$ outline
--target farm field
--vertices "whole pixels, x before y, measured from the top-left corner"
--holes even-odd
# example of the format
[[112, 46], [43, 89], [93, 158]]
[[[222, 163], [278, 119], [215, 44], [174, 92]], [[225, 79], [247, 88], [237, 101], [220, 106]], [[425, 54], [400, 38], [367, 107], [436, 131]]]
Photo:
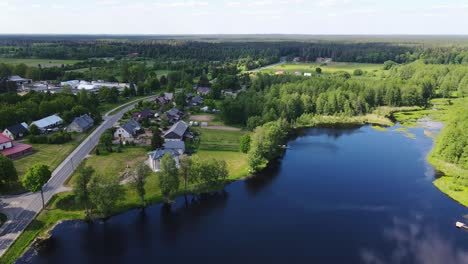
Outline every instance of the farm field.
[[260, 72], [269, 73], [274, 73], [281, 70], [291, 74], [298, 72], [304, 73], [305, 72], [315, 73], [315, 69], [319, 67], [322, 69], [322, 73], [327, 73], [331, 74], [340, 71], [345, 71], [351, 74], [357, 69], [360, 69], [366, 72], [370, 73], [382, 71], [382, 64], [357, 63], [353, 63], [335, 62], [327, 65], [322, 65], [318, 63], [288, 63], [276, 65], [272, 67], [261, 70]]
[[41, 67], [43, 67], [47, 68], [48, 67], [52, 67], [56, 66], [59, 67], [63, 64], [64, 65], [76, 64], [74, 63], [80, 62], [80, 60], [63, 60], [43, 59], [27, 59], [7, 58], [0, 58], [0, 63], [15, 64], [19, 64], [23, 63], [27, 65], [28, 66], [38, 66], [40, 63]]
[[244, 132], [238, 131], [221, 130], [201, 128], [197, 130], [201, 133], [201, 141], [199, 147], [200, 150], [214, 150], [231, 151], [238, 152], [239, 150], [240, 139]]

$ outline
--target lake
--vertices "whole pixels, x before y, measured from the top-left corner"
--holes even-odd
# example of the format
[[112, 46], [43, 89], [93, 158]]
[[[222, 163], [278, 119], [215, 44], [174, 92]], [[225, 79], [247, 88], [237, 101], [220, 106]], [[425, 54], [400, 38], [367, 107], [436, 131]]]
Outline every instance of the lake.
[[437, 190], [432, 184], [435, 172], [425, 159], [432, 146], [432, 139], [425, 136], [421, 128], [409, 129], [417, 138], [411, 138], [391, 127], [385, 132], [375, 130], [368, 125], [353, 129], [306, 129], [290, 141], [284, 157], [276, 164], [259, 175], [246, 180], [233, 183], [225, 188], [225, 192], [193, 199], [187, 206], [181, 198], [169, 208], [161, 205], [149, 206], [144, 212], [133, 210], [111, 218], [106, 222], [89, 224], [79, 221], [68, 221], [60, 224], [53, 230], [49, 248], [37, 253], [31, 248], [17, 263], [219, 263], [395, 263], [468, 263], [468, 233], [455, 228], [455, 222], [463, 219], [466, 209]]

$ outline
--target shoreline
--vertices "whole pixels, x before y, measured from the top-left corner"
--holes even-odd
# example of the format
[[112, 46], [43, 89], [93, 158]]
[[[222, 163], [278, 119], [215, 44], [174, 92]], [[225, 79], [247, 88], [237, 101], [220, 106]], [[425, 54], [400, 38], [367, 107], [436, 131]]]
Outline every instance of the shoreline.
[[[73, 194], [71, 192], [66, 192], [55, 195], [47, 206], [47, 209], [43, 212], [28, 226], [23, 234], [18, 238], [4, 255], [0, 259], [0, 263], [12, 263], [23, 254], [40, 239], [49, 233], [56, 226], [64, 221], [71, 221], [76, 220], [85, 221], [85, 217], [82, 210], [70, 211], [64, 211], [64, 213], [50, 219], [47, 218], [47, 214], [53, 212], [57, 202]], [[307, 125], [294, 126], [290, 134], [294, 134], [296, 130], [312, 128], [333, 128], [342, 129], [354, 127], [359, 127], [367, 125], [386, 127], [396, 125], [390, 117], [373, 114], [371, 115], [351, 117], [329, 116], [313, 116], [313, 124]], [[119, 205], [119, 208], [109, 216], [105, 218], [99, 218], [92, 221], [101, 221], [113, 216], [124, 213], [130, 210], [141, 208], [140, 204], [134, 204], [133, 201], [126, 201], [129, 203]], [[256, 175], [249, 173], [240, 175], [230, 176], [224, 187], [234, 182], [248, 179]], [[435, 169], [443, 172], [447, 175], [439, 163], [432, 158], [436, 142], [426, 158], [426, 159]], [[437, 182], [439, 180], [445, 178], [449, 178], [449, 176], [443, 176], [432, 183], [443, 193], [465, 206], [468, 207], [468, 199], [465, 204], [444, 191], [444, 185]], [[147, 206], [153, 206], [162, 203], [162, 198], [157, 196], [147, 198]], [[256, 174], [261, 174], [276, 163], [277, 158], [268, 162], [264, 168]], [[21, 241], [21, 236], [31, 231], [33, 228], [31, 237]], [[43, 215], [48, 221], [41, 222], [40, 219]], [[174, 199], [181, 197], [184, 193], [178, 193]], [[391, 116], [399, 111], [394, 111], [390, 113]], [[37, 226], [39, 221], [43, 225]], [[409, 110], [403, 110], [404, 113]], [[418, 110], [412, 110], [417, 112]]]

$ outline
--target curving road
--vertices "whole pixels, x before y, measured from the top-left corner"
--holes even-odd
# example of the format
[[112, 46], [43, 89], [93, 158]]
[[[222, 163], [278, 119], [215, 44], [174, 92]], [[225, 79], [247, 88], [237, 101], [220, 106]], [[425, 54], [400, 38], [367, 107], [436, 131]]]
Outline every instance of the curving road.
[[[138, 101], [143, 100], [148, 100], [154, 97], [153, 96], [135, 100], [126, 104], [127, 106], [123, 108], [114, 115], [109, 114], [123, 106], [120, 106], [110, 111], [104, 116], [102, 124], [98, 127], [52, 172], [50, 180], [44, 186], [44, 197], [46, 204], [54, 194], [67, 190], [63, 185], [66, 181], [73, 173], [77, 166], [97, 144], [101, 135], [109, 128], [113, 126], [127, 111], [131, 110]], [[8, 221], [4, 223], [0, 230], [0, 258], [42, 209], [42, 203], [40, 193], [26, 193], [21, 195], [11, 196], [5, 196], [1, 197], [1, 204], [2, 212], [8, 216]]]

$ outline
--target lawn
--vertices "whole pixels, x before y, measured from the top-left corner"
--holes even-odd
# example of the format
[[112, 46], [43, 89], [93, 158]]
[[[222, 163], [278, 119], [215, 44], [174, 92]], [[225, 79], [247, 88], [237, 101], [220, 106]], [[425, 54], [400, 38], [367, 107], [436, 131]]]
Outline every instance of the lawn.
[[23, 63], [27, 65], [28, 66], [33, 66], [37, 67], [40, 64], [42, 68], [53, 67], [55, 66], [60, 67], [63, 63], [63, 65], [67, 65], [74, 64], [78, 62], [80, 62], [80, 60], [64, 60], [44, 59], [27, 59], [7, 58], [0, 58], [0, 63], [15, 64], [19, 64]]
[[235, 152], [239, 151], [240, 139], [244, 132], [240, 131], [234, 131], [218, 130], [198, 128], [197, 131], [201, 132], [201, 139], [199, 147], [200, 150], [216, 150], [231, 151], [235, 151]]
[[334, 73], [338, 71], [345, 71], [352, 74], [356, 69], [360, 69], [366, 72], [372, 73], [381, 71], [383, 66], [380, 64], [356, 63], [333, 62], [327, 65], [323, 65], [316, 63], [288, 63], [275, 66], [267, 69], [261, 70], [261, 72], [274, 73], [281, 70], [289, 73], [293, 74], [297, 71], [302, 73], [306, 72], [315, 73], [315, 69], [319, 67], [322, 69], [322, 73]]
[[[86, 159], [86, 165], [94, 168], [96, 172], [96, 175], [101, 175], [105, 177], [120, 177], [124, 173], [127, 168], [133, 169], [135, 165], [147, 159], [147, 150], [142, 147], [123, 147], [121, 153], [114, 152], [112, 153], [97, 155], [93, 155]], [[76, 172], [70, 179], [67, 185], [72, 186]]]
[[211, 159], [225, 160], [226, 161], [229, 173], [229, 179], [234, 180], [246, 177], [250, 175], [247, 157], [248, 155], [240, 152], [226, 151], [200, 150], [194, 155], [202, 160]]

